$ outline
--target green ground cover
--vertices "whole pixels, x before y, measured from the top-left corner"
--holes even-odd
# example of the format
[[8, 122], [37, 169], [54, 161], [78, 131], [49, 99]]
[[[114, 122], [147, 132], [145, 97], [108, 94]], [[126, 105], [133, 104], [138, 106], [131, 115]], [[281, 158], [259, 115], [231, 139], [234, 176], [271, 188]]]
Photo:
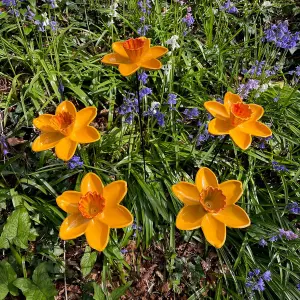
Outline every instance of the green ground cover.
[[[99, 0], [71, 1], [1, 0], [0, 5], [0, 236], [0, 299], [202, 299], [300, 299], [299, 223], [300, 169], [300, 98], [299, 87], [300, 69], [299, 2], [290, 0], [256, 1], [148, 1], [103, 1]], [[206, 240], [201, 229], [183, 231], [175, 227], [176, 217], [183, 205], [172, 191], [172, 185], [182, 181], [194, 183], [198, 168], [209, 167], [222, 183], [227, 180], [240, 180], [243, 185], [243, 194], [238, 203], [251, 218], [251, 226], [241, 229], [228, 229], [225, 245], [217, 250]], [[80, 190], [81, 179], [90, 172], [97, 174], [106, 186], [117, 180], [126, 180], [129, 190], [122, 203], [134, 217], [134, 224], [122, 229], [111, 229], [108, 246], [100, 252], [90, 248], [84, 236], [63, 242], [59, 237], [59, 228], [67, 214], [57, 206], [56, 198], [67, 190]], [[32, 143], [41, 133], [33, 124], [33, 119], [43, 114], [54, 114], [56, 107], [64, 100], [70, 100], [78, 110], [91, 106], [97, 107], [97, 115], [91, 124], [101, 133], [101, 139], [93, 143], [79, 145], [71, 162], [60, 160], [52, 150], [32, 152]], [[257, 104], [264, 108], [263, 123], [269, 126], [273, 133], [271, 138], [254, 137], [249, 148], [243, 151], [229, 138], [208, 133], [208, 125], [212, 118], [203, 104], [214, 99], [222, 103], [227, 91], [240, 95], [246, 104]], [[141, 97], [141, 109], [138, 115], [136, 75], [122, 76], [117, 68], [101, 63], [101, 59], [112, 50], [112, 43], [138, 37], [145, 36], [151, 39], [151, 45], [168, 47], [169, 52], [160, 58], [162, 69], [149, 71], [139, 70], [139, 86]]]

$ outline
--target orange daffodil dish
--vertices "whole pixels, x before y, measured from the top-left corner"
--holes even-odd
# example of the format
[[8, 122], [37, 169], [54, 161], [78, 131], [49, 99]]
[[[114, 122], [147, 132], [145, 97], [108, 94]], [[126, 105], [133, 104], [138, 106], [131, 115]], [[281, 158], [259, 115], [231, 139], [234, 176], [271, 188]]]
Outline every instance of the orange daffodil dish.
[[216, 135], [222, 135], [229, 134], [238, 147], [245, 150], [251, 145], [252, 140], [251, 136], [264, 137], [268, 137], [272, 135], [270, 128], [258, 121], [264, 115], [264, 109], [260, 106], [256, 104], [248, 104], [244, 103], [239, 95], [227, 92], [224, 98], [224, 105], [216, 101], [208, 101], [204, 103], [205, 107], [215, 118], [209, 122], [208, 129], [209, 133]]
[[32, 150], [36, 152], [47, 150], [55, 147], [55, 152], [57, 157], [65, 161], [70, 160], [73, 156], [79, 143], [91, 143], [100, 139], [100, 134], [94, 127], [88, 126], [96, 116], [97, 112], [96, 107], [87, 107], [77, 112], [73, 103], [69, 101], [63, 101], [56, 109], [55, 115], [47, 114], [43, 114], [33, 120], [34, 126], [41, 130], [41, 135], [32, 143]]
[[115, 53], [108, 54], [103, 57], [101, 61], [105, 64], [118, 66], [120, 72], [123, 76], [127, 76], [131, 75], [141, 68], [148, 70], [159, 70], [162, 66], [161, 62], [157, 59], [167, 53], [168, 49], [164, 47], [158, 46], [150, 47], [150, 39], [143, 37], [138, 37], [140, 38], [131, 39], [124, 41], [119, 41], [112, 44], [112, 48]]
[[95, 173], [89, 173], [84, 176], [81, 182], [80, 192], [74, 191], [66, 191], [56, 199], [58, 206], [69, 214], [60, 227], [59, 237], [64, 240], [74, 239], [84, 234], [90, 247], [99, 251], [103, 251], [108, 244], [110, 228], [121, 228], [129, 226], [133, 223], [133, 217], [126, 207], [119, 204], [125, 196], [127, 192], [127, 183], [122, 180], [116, 181], [104, 186], [100, 178]]
[[250, 225], [250, 220], [246, 212], [240, 207], [235, 204], [241, 196], [243, 191], [241, 182], [237, 180], [230, 180], [219, 184], [215, 175], [210, 169], [203, 167], [197, 172], [195, 184], [184, 182], [180, 182], [172, 186], [172, 191], [179, 200], [184, 203], [184, 207], [180, 211], [177, 216], [176, 223], [176, 227], [181, 230], [193, 230], [201, 227], [207, 241], [218, 249], [224, 245], [226, 237], [226, 226], [233, 228], [243, 228]]

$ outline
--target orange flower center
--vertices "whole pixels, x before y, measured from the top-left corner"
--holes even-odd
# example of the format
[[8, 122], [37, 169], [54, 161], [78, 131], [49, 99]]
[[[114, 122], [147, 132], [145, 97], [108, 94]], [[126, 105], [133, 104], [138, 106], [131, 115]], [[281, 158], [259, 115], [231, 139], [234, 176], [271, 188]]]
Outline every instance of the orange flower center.
[[123, 47], [126, 52], [132, 63], [137, 62], [139, 61], [142, 55], [145, 43], [145, 41], [141, 38], [137, 38], [135, 39], [130, 39], [128, 40], [123, 43]]
[[216, 213], [224, 209], [226, 205], [226, 198], [225, 196], [220, 189], [211, 187], [207, 187], [207, 188], [203, 190], [200, 194], [200, 202], [206, 211], [210, 212], [211, 213]]
[[231, 118], [231, 124], [234, 126], [236, 126], [250, 119], [252, 112], [250, 106], [241, 102], [236, 103], [232, 104], [231, 109], [230, 120]]
[[56, 130], [61, 132], [62, 134], [67, 135], [68, 135], [71, 128], [71, 126], [74, 122], [74, 117], [68, 112], [63, 112], [57, 114], [51, 118], [50, 123], [51, 127]]
[[83, 196], [81, 196], [78, 206], [78, 208], [81, 213], [83, 217], [88, 218], [90, 219], [95, 217], [99, 214], [103, 212], [105, 207], [105, 201], [104, 197], [96, 192], [88, 192]]

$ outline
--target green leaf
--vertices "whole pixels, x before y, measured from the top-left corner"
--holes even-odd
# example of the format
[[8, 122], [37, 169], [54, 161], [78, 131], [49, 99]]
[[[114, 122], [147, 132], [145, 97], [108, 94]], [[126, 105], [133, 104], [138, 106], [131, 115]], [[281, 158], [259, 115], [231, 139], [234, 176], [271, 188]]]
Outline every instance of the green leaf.
[[14, 281], [14, 285], [19, 288], [26, 297], [26, 300], [52, 300], [57, 293], [51, 279], [48, 274], [47, 269], [47, 263], [46, 262], [39, 264], [37, 268], [33, 272], [32, 280], [25, 278], [19, 278]]
[[31, 33], [29, 32], [31, 32], [33, 28], [31, 26], [29, 27], [25, 27], [24, 30], [24, 34], [27, 35]]
[[91, 271], [97, 259], [97, 252], [91, 252], [91, 248], [88, 246], [86, 246], [84, 255], [83, 256], [80, 263], [81, 267], [81, 270], [83, 277], [86, 277]]
[[0, 299], [5, 299], [6, 295], [10, 292], [13, 296], [17, 296], [18, 295], [18, 291], [14, 285], [13, 286], [13, 282], [17, 277], [17, 275], [14, 270], [11, 266], [7, 261], [1, 261], [0, 264]]
[[110, 296], [111, 296], [112, 300], [116, 300], [120, 299], [121, 296], [124, 295], [128, 288], [131, 286], [132, 282], [131, 280], [129, 283], [128, 281], [128, 283], [124, 285], [119, 287], [112, 292]]
[[26, 209], [22, 207], [15, 210], [8, 218], [0, 238], [0, 249], [5, 247], [5, 249], [9, 248], [9, 243], [13, 243], [17, 246], [24, 249], [28, 248], [28, 241], [30, 233], [30, 219], [28, 213]]
[[93, 282], [94, 294], [94, 295], [93, 299], [96, 300], [106, 300], [106, 299], [105, 295], [100, 286], [101, 285], [99, 285], [95, 282]]

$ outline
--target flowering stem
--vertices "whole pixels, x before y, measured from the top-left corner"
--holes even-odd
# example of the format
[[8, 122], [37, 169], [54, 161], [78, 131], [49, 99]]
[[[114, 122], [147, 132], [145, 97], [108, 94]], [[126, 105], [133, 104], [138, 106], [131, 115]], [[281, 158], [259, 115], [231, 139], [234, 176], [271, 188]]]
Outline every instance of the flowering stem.
[[139, 122], [140, 130], [140, 134], [142, 147], [143, 163], [144, 173], [144, 177], [145, 181], [147, 180], [146, 171], [145, 153], [145, 143], [143, 133], [143, 124], [142, 111], [142, 107], [140, 98], [139, 87], [139, 83], [138, 74], [136, 71], [136, 88], [138, 103]]
[[187, 247], [189, 244], [196, 230], [193, 230], [184, 248], [182, 252], [182, 254], [183, 256], [185, 252], [187, 248]]
[[[223, 138], [222, 142], [218, 148], [215, 154], [208, 167], [209, 168], [210, 168], [220, 151], [227, 139], [228, 139], [229, 135], [227, 135]], [[190, 242], [195, 232], [195, 230], [193, 230], [183, 250], [182, 255], [184, 254], [186, 249]]]
[[215, 154], [208, 167], [209, 169], [213, 163], [215, 159], [219, 153], [221, 149], [226, 141], [228, 139], [229, 135], [227, 135], [223, 138], [222, 142], [218, 148]]

